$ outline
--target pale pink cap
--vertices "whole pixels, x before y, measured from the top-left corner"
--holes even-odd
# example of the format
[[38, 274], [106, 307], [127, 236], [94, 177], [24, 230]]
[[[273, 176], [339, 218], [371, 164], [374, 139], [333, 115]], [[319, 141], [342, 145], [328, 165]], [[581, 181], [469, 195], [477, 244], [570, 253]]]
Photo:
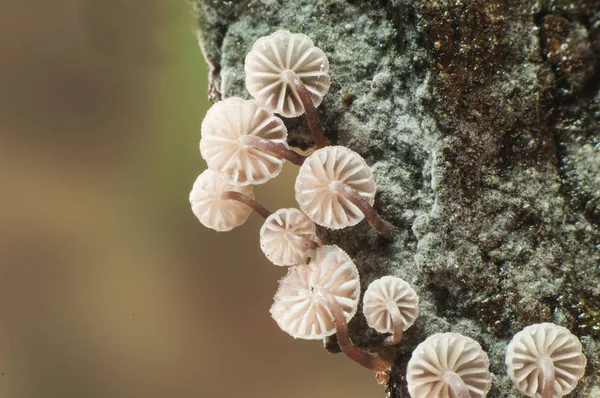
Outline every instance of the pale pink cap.
[[584, 373], [587, 360], [582, 351], [582, 346], [578, 338], [566, 328], [552, 323], [542, 323], [528, 326], [516, 334], [508, 345], [505, 361], [509, 377], [519, 392], [529, 397], [535, 397], [540, 388], [541, 372], [540, 362], [543, 357], [548, 357], [552, 362], [555, 371], [554, 398], [561, 397], [569, 393], [573, 390]]
[[307, 245], [307, 241], [316, 241], [316, 228], [314, 223], [303, 213], [299, 209], [290, 208], [288, 209], [280, 209], [267, 218], [260, 231], [260, 247], [268, 259], [276, 265], [283, 266], [290, 266], [298, 264], [304, 261], [311, 250]]
[[232, 97], [217, 103], [211, 107], [202, 123], [202, 135], [200, 143], [201, 155], [206, 161], [209, 168], [220, 173], [227, 182], [236, 185], [251, 185], [261, 184], [278, 175], [286, 159], [244, 143], [244, 136], [253, 136], [281, 144], [287, 148], [287, 130], [282, 121], [269, 110], [255, 101]]
[[296, 199], [301, 210], [311, 218], [317, 224], [333, 229], [338, 229], [358, 224], [365, 217], [360, 209], [338, 192], [330, 188], [330, 182], [342, 182], [357, 191], [369, 204], [373, 206], [376, 190], [371, 169], [360, 155], [342, 146], [328, 146], [315, 152], [307, 158], [301, 167], [295, 185]]
[[271, 308], [271, 314], [282, 330], [296, 338], [309, 339], [320, 339], [335, 334], [336, 330], [331, 313], [320, 289], [325, 289], [335, 297], [342, 309], [347, 321], [353, 317], [358, 305], [360, 294], [360, 285], [358, 271], [355, 265], [346, 253], [335, 245], [327, 245], [316, 249], [311, 261], [306, 265], [291, 266], [286, 276], [279, 281], [279, 288], [274, 297], [274, 302]]
[[219, 231], [228, 231], [244, 223], [252, 212], [251, 208], [235, 200], [224, 200], [220, 197], [224, 192], [231, 191], [239, 192], [253, 199], [254, 195], [252, 186], [236, 186], [225, 182], [217, 172], [207, 169], [197, 178], [190, 193], [190, 201], [193, 212], [202, 224], [209, 228]]
[[470, 398], [482, 398], [486, 396], [491, 386], [491, 375], [489, 369], [489, 360], [487, 355], [482, 349], [479, 343], [469, 337], [455, 333], [437, 333], [429, 337], [415, 348], [408, 363], [406, 376], [409, 394], [413, 398], [454, 398], [454, 394], [449, 384], [445, 382], [445, 377], [448, 372], [452, 372], [458, 375], [467, 388]]
[[285, 30], [279, 30], [268, 36], [258, 39], [253, 46], [252, 50], [248, 53], [245, 60], [246, 86], [251, 95], [274, 112], [286, 117], [294, 117], [302, 115], [305, 111], [302, 103], [295, 92], [289, 84], [284, 72], [289, 71], [295, 72], [302, 81], [311, 95], [312, 100], [315, 107], [319, 106], [330, 85], [330, 78], [328, 74], [329, 66], [326, 56], [319, 48], [315, 47], [311, 39], [303, 34], [293, 34]]
[[390, 309], [393, 306], [399, 309], [400, 317], [403, 326], [403, 330], [407, 330], [413, 324], [419, 313], [419, 299], [417, 294], [413, 288], [404, 280], [398, 277], [389, 276], [385, 276], [372, 282], [368, 287], [363, 298], [363, 312], [369, 326], [381, 333], [394, 333], [394, 326], [392, 322], [392, 315]]

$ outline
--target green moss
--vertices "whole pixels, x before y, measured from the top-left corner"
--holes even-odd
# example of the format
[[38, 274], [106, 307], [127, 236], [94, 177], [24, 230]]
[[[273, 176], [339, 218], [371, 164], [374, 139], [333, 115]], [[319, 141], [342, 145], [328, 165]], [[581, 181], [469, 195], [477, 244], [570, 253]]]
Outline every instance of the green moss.
[[597, 299], [592, 297], [590, 301], [584, 298], [573, 300], [569, 300], [568, 308], [575, 319], [576, 327], [578, 335], [585, 336], [600, 337], [600, 304]]

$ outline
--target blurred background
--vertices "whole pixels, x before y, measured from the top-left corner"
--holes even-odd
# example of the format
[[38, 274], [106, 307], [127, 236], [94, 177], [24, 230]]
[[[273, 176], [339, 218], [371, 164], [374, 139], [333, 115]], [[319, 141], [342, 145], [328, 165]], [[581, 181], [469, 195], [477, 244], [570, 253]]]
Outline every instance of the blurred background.
[[[287, 271], [269, 264], [258, 247], [259, 218], [254, 214], [243, 227], [221, 234], [203, 228], [190, 211], [188, 196], [192, 183], [205, 166], [199, 154], [200, 122], [209, 106], [206, 96], [207, 71], [194, 37], [195, 19], [188, 1], [142, 0], [0, 0], [0, 398], [139, 397], [347, 397], [384, 396], [383, 389], [375, 383], [373, 374], [339, 355], [326, 354], [319, 341], [296, 341], [280, 330], [270, 317], [269, 310], [278, 279]], [[282, 176], [257, 190], [257, 197], [270, 209], [294, 206], [293, 193], [294, 166], [286, 168]]]

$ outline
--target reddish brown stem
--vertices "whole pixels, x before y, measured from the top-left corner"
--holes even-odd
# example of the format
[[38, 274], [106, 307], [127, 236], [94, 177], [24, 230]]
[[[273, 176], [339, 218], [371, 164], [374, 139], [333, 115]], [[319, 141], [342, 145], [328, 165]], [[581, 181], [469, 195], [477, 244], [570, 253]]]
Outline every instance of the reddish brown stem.
[[376, 355], [365, 352], [360, 349], [353, 344], [350, 338], [346, 319], [342, 308], [339, 303], [331, 293], [326, 289], [321, 288], [319, 292], [326, 301], [336, 327], [337, 337], [338, 344], [343, 352], [351, 359], [361, 365], [375, 372], [385, 372], [391, 369], [392, 363]]
[[295, 72], [288, 70], [286, 74], [288, 81], [298, 96], [303, 105], [311, 134], [317, 148], [319, 149], [329, 145], [329, 143], [325, 136], [319, 121], [318, 114], [311, 97], [310, 93], [300, 78]]
[[391, 315], [392, 321], [392, 325], [394, 326], [394, 330], [393, 335], [388, 337], [384, 340], [384, 344], [389, 345], [397, 345], [401, 340], [403, 336], [403, 332], [404, 326], [402, 322], [400, 311], [396, 303], [394, 302], [388, 304], [388, 311]]
[[388, 224], [382, 219], [380, 217], [372, 206], [368, 203], [366, 199], [355, 190], [346, 184], [339, 181], [334, 181], [330, 183], [330, 189], [331, 191], [340, 193], [356, 206], [358, 207], [365, 217], [378, 233], [384, 236], [388, 236], [391, 234], [391, 230]]
[[543, 378], [541, 388], [541, 398], [552, 398], [554, 394], [555, 386], [554, 387], [555, 375], [555, 369], [552, 360], [546, 355], [541, 359], [540, 363], [542, 370], [542, 376]]
[[259, 149], [263, 151], [272, 153], [293, 163], [299, 166], [303, 164], [305, 157], [297, 153], [290, 149], [285, 145], [281, 143], [274, 142], [269, 140], [254, 136], [243, 136], [238, 140], [245, 145], [248, 145]]
[[271, 212], [254, 199], [246, 195], [239, 192], [233, 191], [227, 191], [221, 194], [221, 199], [226, 200], [234, 200], [244, 204], [252, 209], [265, 219], [271, 215]]
[[470, 398], [470, 394], [467, 387], [461, 377], [456, 373], [452, 371], [447, 371], [444, 375], [443, 379], [450, 387], [454, 394], [458, 398]]

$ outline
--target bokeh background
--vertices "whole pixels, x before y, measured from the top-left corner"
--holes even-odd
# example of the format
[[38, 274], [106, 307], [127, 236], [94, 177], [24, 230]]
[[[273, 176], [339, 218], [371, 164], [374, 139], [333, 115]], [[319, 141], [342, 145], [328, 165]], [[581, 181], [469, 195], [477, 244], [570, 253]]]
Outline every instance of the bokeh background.
[[[195, 21], [190, 4], [184, 0], [0, 0], [0, 398], [189, 397], [225, 398], [244, 397], [372, 397], [385, 395], [373, 376], [342, 356], [325, 353], [319, 341], [296, 341], [280, 330], [268, 312], [279, 279], [286, 270], [269, 264], [258, 247], [259, 216], [253, 215], [247, 224], [225, 235], [203, 228], [190, 211], [187, 195], [196, 176], [206, 167], [199, 154], [200, 122], [209, 106], [206, 96], [207, 70], [194, 37]], [[294, 206], [293, 193], [294, 166], [289, 166], [281, 177], [257, 189], [257, 197], [270, 209]]]

